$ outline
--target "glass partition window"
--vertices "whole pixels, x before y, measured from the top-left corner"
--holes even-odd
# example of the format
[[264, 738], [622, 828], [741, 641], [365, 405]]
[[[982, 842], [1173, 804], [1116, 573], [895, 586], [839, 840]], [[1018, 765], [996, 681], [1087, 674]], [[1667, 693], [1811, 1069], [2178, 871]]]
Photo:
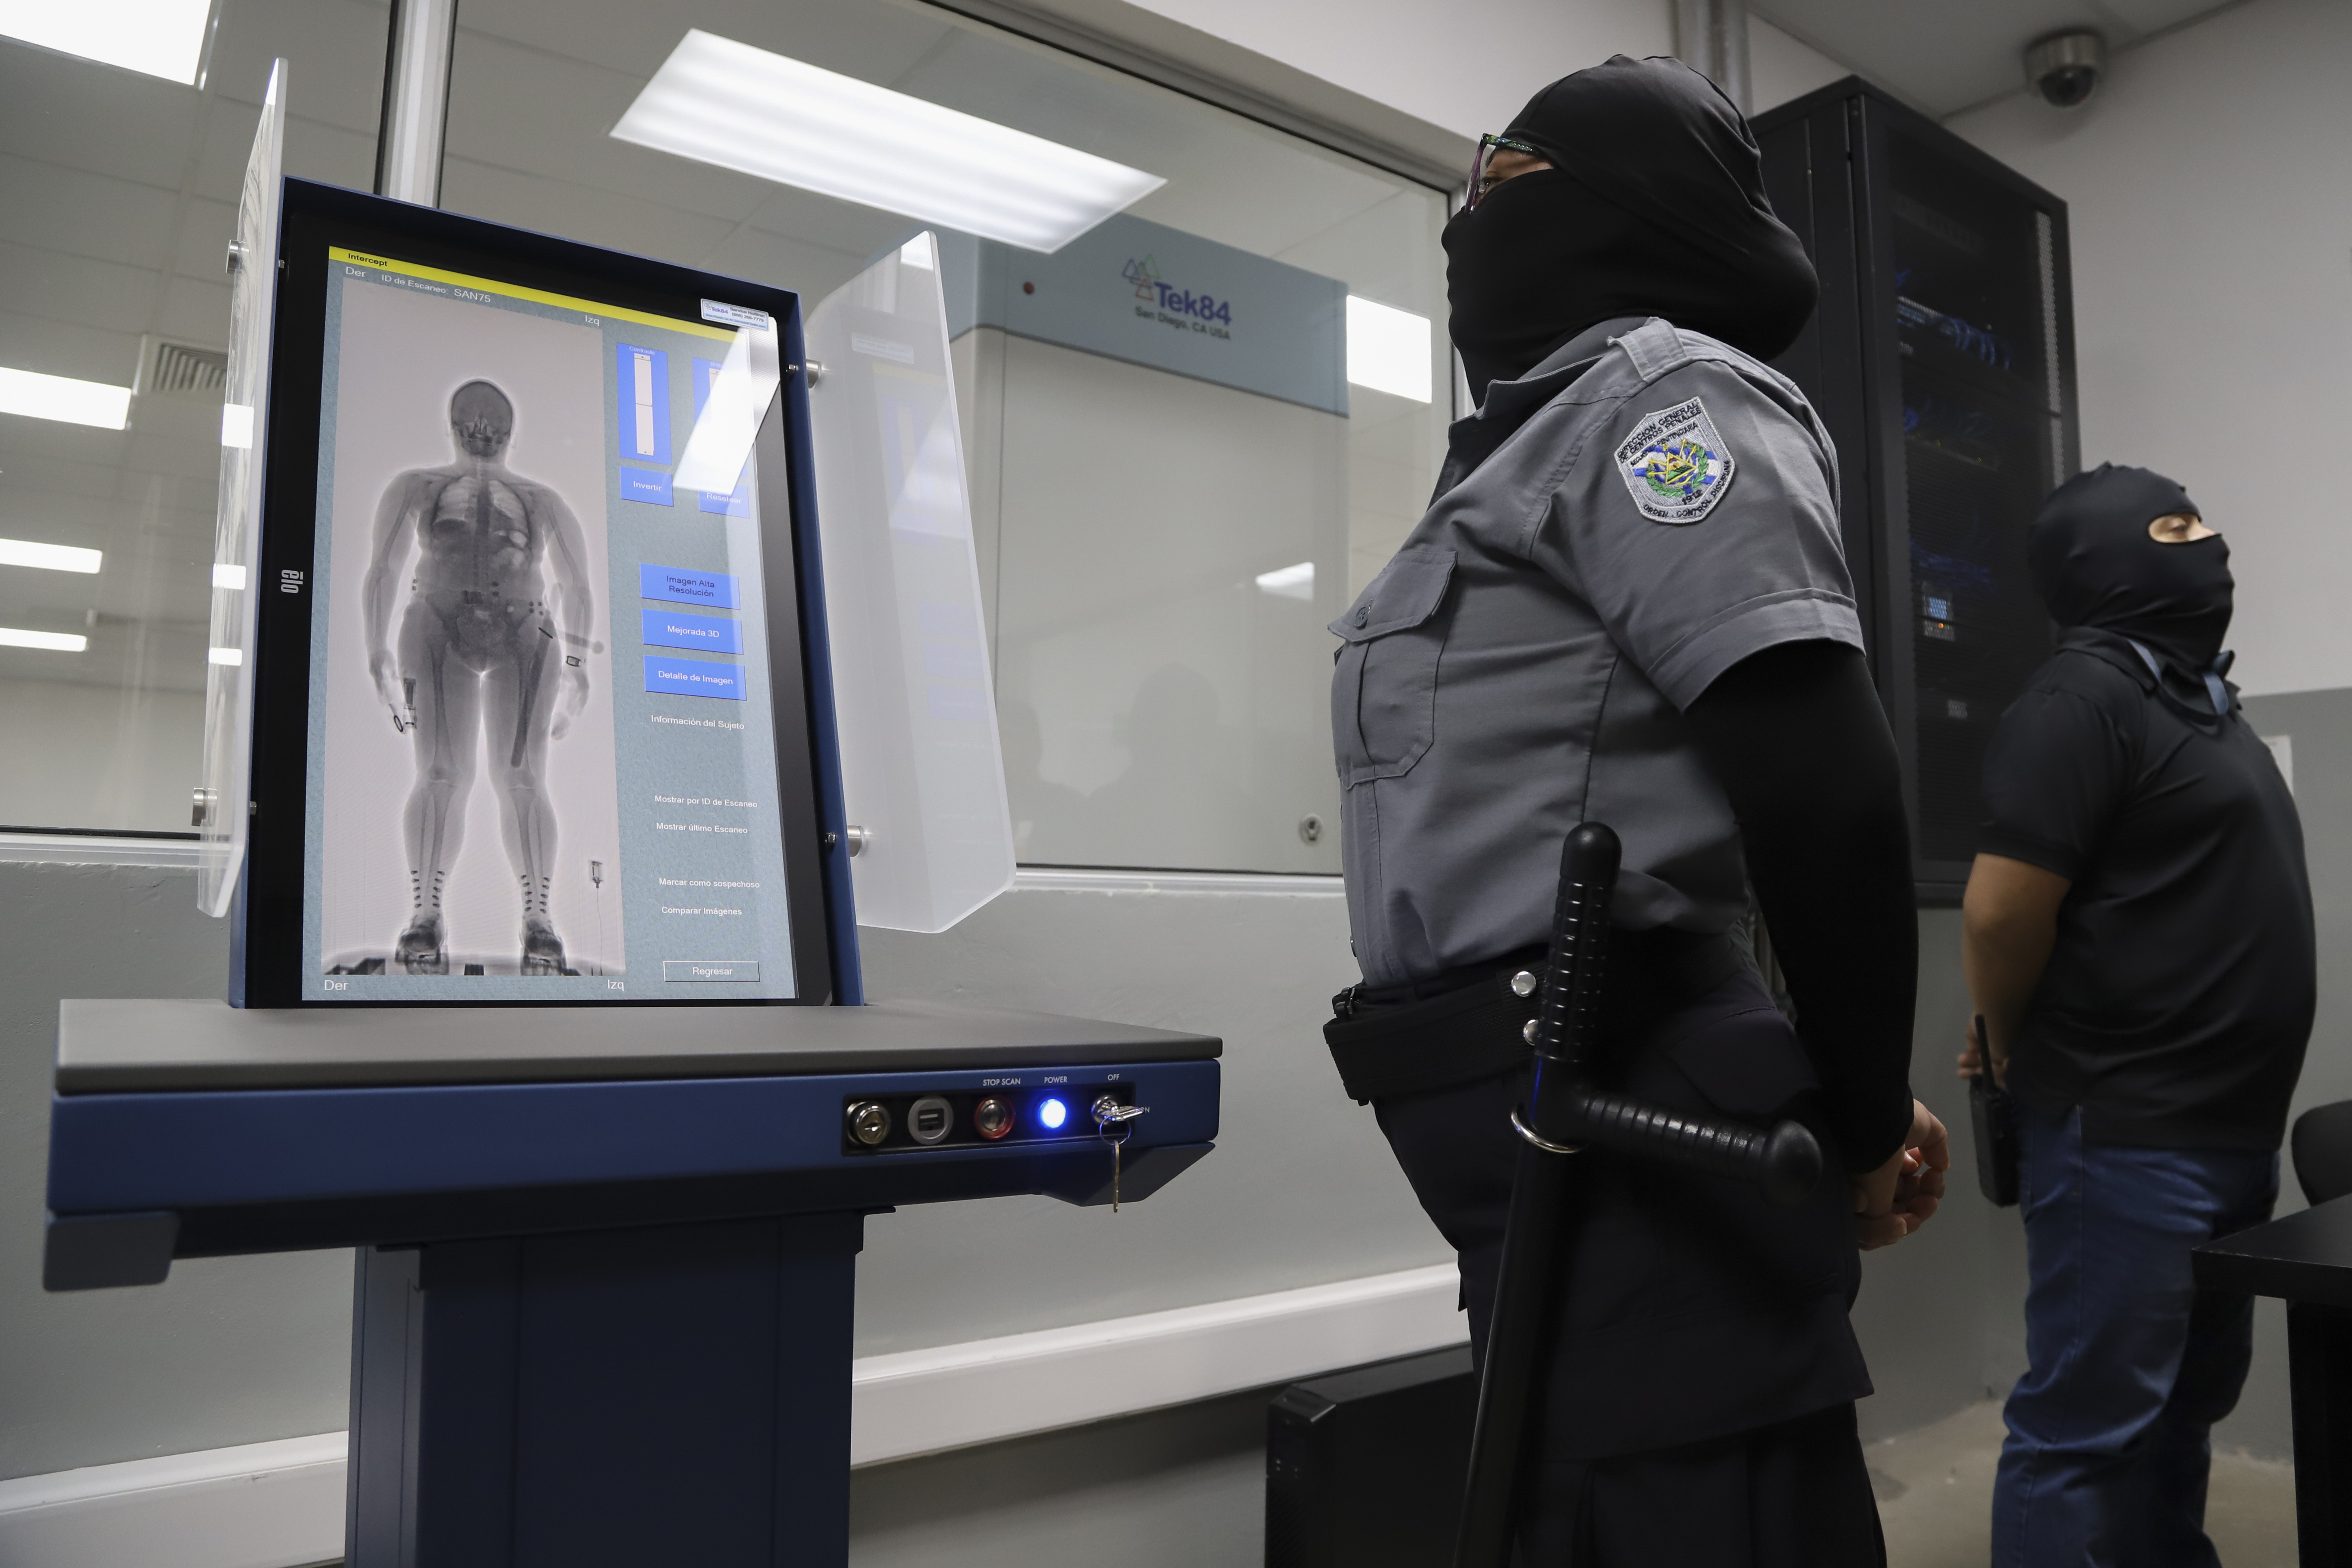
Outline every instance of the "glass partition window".
[[143, 20], [103, 26], [110, 0], [76, 0], [58, 12], [70, 22], [33, 41], [0, 37], [0, 205], [9, 215], [0, 256], [0, 826], [53, 830], [190, 831], [190, 797], [200, 778], [214, 533], [229, 325], [226, 248], [272, 57], [289, 59], [288, 172], [364, 189], [372, 176], [387, 11], [364, 0], [218, 0], [217, 6], [120, 6]]
[[[461, 11], [442, 198], [454, 210], [795, 288], [810, 306], [927, 227], [936, 231], [1017, 853], [1027, 863], [1335, 873], [1339, 864], [1328, 712], [1332, 621], [1410, 530], [1434, 482], [1452, 398], [1443, 319], [1442, 193], [1145, 82], [942, 12], [846, 0], [699, 0], [663, 8], [604, 0], [469, 0]], [[819, 163], [800, 165], [755, 82], [787, 79], [838, 106], [817, 129], [840, 139]], [[1094, 201], [1069, 239], [1022, 229], [1035, 213], [950, 206], [982, 187], [1007, 201], [1031, 179], [1060, 207]], [[898, 344], [852, 340], [849, 351], [887, 360]]]

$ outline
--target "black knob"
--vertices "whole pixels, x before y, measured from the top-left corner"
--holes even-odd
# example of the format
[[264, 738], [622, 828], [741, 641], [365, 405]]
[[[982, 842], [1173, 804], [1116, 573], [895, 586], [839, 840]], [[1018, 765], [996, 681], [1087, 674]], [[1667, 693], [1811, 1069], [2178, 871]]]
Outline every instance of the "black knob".
[[1782, 1121], [1770, 1131], [1762, 1154], [1761, 1181], [1767, 1201], [1779, 1207], [1794, 1207], [1802, 1204], [1818, 1186], [1822, 1172], [1822, 1148], [1809, 1129], [1794, 1121]]

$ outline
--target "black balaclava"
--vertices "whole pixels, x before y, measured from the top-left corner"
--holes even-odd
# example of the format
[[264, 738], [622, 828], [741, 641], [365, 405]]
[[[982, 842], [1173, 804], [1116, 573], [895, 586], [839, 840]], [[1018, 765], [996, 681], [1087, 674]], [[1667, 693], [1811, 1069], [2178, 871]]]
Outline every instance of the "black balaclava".
[[2114, 632], [2145, 646], [2166, 664], [2198, 682], [2216, 664], [2232, 612], [2233, 584], [2225, 540], [2219, 536], [2178, 545], [2157, 542], [2147, 531], [2151, 521], [2172, 513], [2202, 514], [2179, 484], [2145, 468], [2103, 465], [2065, 482], [2049, 497], [2028, 534], [2027, 551], [2033, 583], [2053, 620], [2062, 627], [2082, 626]]
[[1491, 381], [1517, 379], [1579, 330], [1612, 318], [1657, 316], [1765, 360], [1787, 349], [1813, 311], [1817, 277], [1797, 237], [1775, 216], [1764, 188], [1759, 149], [1743, 118], [1710, 80], [1675, 58], [1619, 57], [1557, 81], [1534, 96], [1503, 134], [1541, 149], [1554, 168], [1516, 176], [1454, 216], [1444, 228], [1452, 334], [1479, 402]]

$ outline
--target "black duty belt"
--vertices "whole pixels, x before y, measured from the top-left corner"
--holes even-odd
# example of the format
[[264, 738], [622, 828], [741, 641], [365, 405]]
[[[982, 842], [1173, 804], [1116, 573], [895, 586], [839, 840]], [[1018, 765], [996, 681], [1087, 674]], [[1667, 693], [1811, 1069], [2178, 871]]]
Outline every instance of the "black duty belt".
[[[1382, 988], [1360, 985], [1334, 997], [1334, 1019], [1324, 1026], [1326, 1041], [1348, 1092], [1360, 1103], [1439, 1089], [1518, 1069], [1526, 1064], [1531, 1049], [1526, 1031], [1539, 1009], [1548, 953], [1540, 947], [1407, 986]], [[1600, 1033], [1606, 1039], [1633, 1032], [1715, 988], [1743, 965], [1732, 938], [1659, 928], [1648, 931], [1612, 931]]]

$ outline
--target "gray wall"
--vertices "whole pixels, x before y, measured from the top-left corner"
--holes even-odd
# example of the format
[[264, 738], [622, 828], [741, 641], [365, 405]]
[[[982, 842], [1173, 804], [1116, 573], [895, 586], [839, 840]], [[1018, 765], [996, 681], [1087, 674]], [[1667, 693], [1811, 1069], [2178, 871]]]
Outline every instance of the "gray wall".
[[860, 1276], [859, 1351], [870, 1354], [1256, 1293], [1441, 1262], [1450, 1254], [1420, 1213], [1366, 1111], [1340, 1094], [1318, 1031], [1331, 995], [1355, 978], [1337, 883], [1307, 883], [1307, 893], [1015, 890], [942, 936], [863, 932], [868, 995], [997, 1003], [1220, 1034], [1226, 1041], [1220, 1150], [1148, 1203], [1121, 1210], [1074, 1210], [1052, 1199], [1009, 1199], [908, 1209], [870, 1221]]
[[[2293, 1107], [2293, 1113], [2352, 1096], [2352, 988], [2343, 982], [2352, 972], [2352, 688], [2250, 697], [2245, 710], [2260, 734], [2292, 739], [2296, 804], [2302, 820], [2316, 917], [2319, 977], [2318, 1012]], [[2284, 1310], [2281, 1302], [2258, 1303], [2256, 1358], [2239, 1411], [2217, 1430], [2216, 1442], [2279, 1459], [2292, 1456]], [[2307, 1207], [2290, 1168], [2284, 1176], [2279, 1213], [2291, 1213]]]
[[1958, 964], [1959, 921], [1957, 910], [1922, 910], [1920, 917], [1920, 984], [1913, 1054], [1913, 1089], [1955, 1136], [1952, 1194], [1929, 1226], [1906, 1242], [1865, 1255], [1864, 1286], [1852, 1314], [1869, 1362], [1876, 1395], [1860, 1407], [1865, 1440], [1890, 1436], [1938, 1418], [2011, 1380], [2022, 1366], [2021, 1328], [2003, 1336], [2022, 1294], [2022, 1249], [2013, 1217], [1985, 1205], [1975, 1190], [1966, 1092], [1950, 1068], [1969, 1011]]
[[1101, 1563], [1107, 1568], [1241, 1568], [1263, 1562], [1265, 1406], [1276, 1389], [1263, 1389], [1167, 1411], [854, 1472], [851, 1487], [852, 1568], [1032, 1568]]
[[[867, 976], [874, 995], [971, 998], [1223, 1033], [1228, 1042], [1222, 1148], [1151, 1202], [1112, 1215], [1030, 1198], [906, 1210], [872, 1220], [862, 1270], [858, 1349], [874, 1354], [1417, 1266], [1444, 1258], [1362, 1111], [1339, 1093], [1318, 1039], [1327, 998], [1350, 977], [1341, 902], [1310, 883], [1303, 892], [1162, 892], [1021, 888], [941, 937], [866, 933]], [[0, 1478], [334, 1429], [345, 1420], [349, 1260], [340, 1253], [189, 1262], [156, 1289], [48, 1298], [37, 1289], [46, 1121], [56, 1001], [63, 996], [204, 995], [219, 988], [224, 929], [194, 914], [191, 874], [142, 868], [0, 865]], [[857, 1483], [860, 1562], [948, 1561], [1007, 1497], [1034, 1497], [1039, 1506], [1013, 1511], [1042, 1550], [1070, 1518], [1136, 1509], [1197, 1521], [1196, 1561], [1243, 1561], [1255, 1520], [1255, 1421], [1244, 1400], [1108, 1425], [1083, 1441], [1051, 1437], [865, 1471]], [[1879, 1390], [1864, 1413], [1872, 1436], [1904, 1430], [2005, 1387], [2021, 1364], [2022, 1249], [2015, 1214], [1990, 1211], [1972, 1192], [1964, 1096], [1948, 1071], [1968, 1010], [1958, 980], [1957, 914], [1925, 914], [1915, 1084], [1958, 1138], [1954, 1198], [1921, 1238], [1869, 1258], [1856, 1317]], [[2352, 690], [2252, 698], [2248, 708], [2263, 734], [2291, 736], [2319, 918], [2323, 981], [2320, 1016], [2296, 1106], [2352, 1096], [2351, 998], [2331, 982], [2352, 968], [2352, 803], [2337, 781], [2352, 774]], [[2272, 1457], [2290, 1451], [2281, 1315], [2265, 1307], [2253, 1380], [2219, 1440]], [[2282, 1211], [2302, 1207], [2290, 1177]]]
[[2342, 635], [2339, 587], [2352, 569], [2352, 540], [2300, 464], [2279, 459], [2294, 431], [2342, 429], [2352, 417], [2352, 390], [2338, 370], [2352, 352], [2352, 312], [2343, 308], [2348, 235], [2338, 177], [2334, 200], [2305, 200], [2305, 171], [2343, 168], [2352, 154], [2352, 116], [2344, 112], [2347, 59], [2352, 59], [2352, 8], [2336, 0], [2256, 0], [2206, 7], [2201, 20], [2114, 56], [2094, 98], [2078, 110], [2058, 111], [2024, 90], [1951, 118], [1948, 128], [2068, 203], [2084, 461], [2151, 465], [2179, 480], [2229, 539], [2238, 588], [2234, 677], [2250, 692], [2278, 694], [2352, 686], [2352, 640]]
[[46, 1296], [39, 1284], [50, 1088], [58, 998], [70, 997], [220, 995], [226, 966], [226, 925], [197, 915], [193, 873], [143, 867], [0, 864], [0, 1479], [336, 1429], [344, 1424], [348, 1385], [349, 1253], [336, 1252], [181, 1262], [160, 1288]]

